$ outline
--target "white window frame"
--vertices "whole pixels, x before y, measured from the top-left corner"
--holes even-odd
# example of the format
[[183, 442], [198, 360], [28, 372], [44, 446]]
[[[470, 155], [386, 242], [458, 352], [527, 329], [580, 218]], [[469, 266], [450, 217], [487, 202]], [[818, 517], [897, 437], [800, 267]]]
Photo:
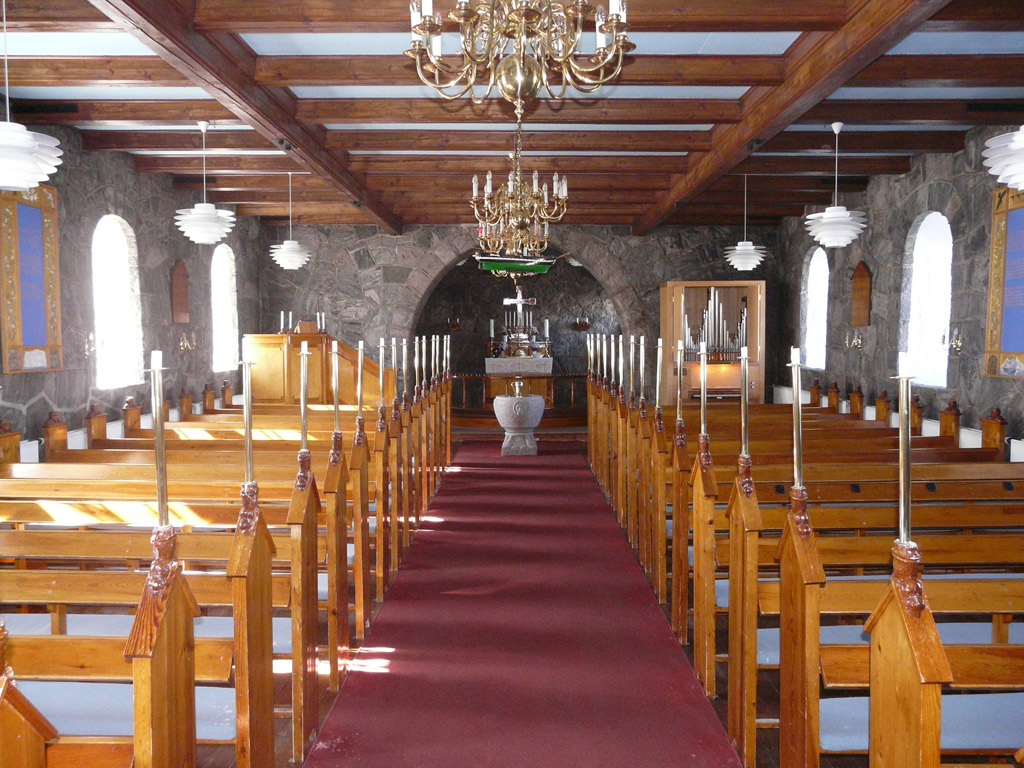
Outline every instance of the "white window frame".
[[118, 389], [143, 383], [143, 336], [137, 241], [131, 226], [121, 217], [111, 214], [102, 217], [94, 229], [91, 252], [95, 340], [96, 388], [105, 390]]
[[913, 226], [907, 241], [901, 297], [901, 349], [908, 354], [900, 356], [900, 375], [914, 376], [914, 386], [923, 387], [946, 388], [948, 379], [948, 344], [952, 302], [952, 280], [953, 238], [948, 219], [941, 213], [932, 211], [920, 216]]
[[215, 372], [228, 372], [237, 369], [239, 364], [239, 335], [236, 266], [235, 256], [232, 248], [225, 244], [220, 244], [214, 249], [210, 264], [211, 308], [211, 369]]

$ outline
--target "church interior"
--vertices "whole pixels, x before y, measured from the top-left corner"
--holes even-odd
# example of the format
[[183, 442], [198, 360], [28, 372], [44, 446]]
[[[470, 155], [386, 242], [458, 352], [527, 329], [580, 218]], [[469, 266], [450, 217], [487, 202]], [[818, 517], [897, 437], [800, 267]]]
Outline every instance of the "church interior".
[[1024, 3], [1014, 0], [610, 0], [276, 0], [3, 0], [0, 178], [0, 768], [568, 767], [921, 768], [1024, 764]]

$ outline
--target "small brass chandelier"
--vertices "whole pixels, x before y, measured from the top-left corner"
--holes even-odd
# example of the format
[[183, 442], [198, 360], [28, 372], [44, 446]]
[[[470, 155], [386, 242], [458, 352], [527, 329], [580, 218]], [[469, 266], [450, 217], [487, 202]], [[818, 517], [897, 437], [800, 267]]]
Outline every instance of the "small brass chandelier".
[[[460, 27], [460, 51], [445, 59], [442, 49], [442, 14], [433, 12], [432, 0], [412, 0], [410, 4], [412, 35], [411, 47], [404, 53], [416, 61], [417, 74], [424, 83], [436, 89], [443, 98], [453, 100], [468, 94], [474, 103], [480, 103], [489, 97], [496, 84], [502, 97], [511, 102], [532, 100], [543, 86], [551, 99], [561, 98], [570, 86], [583, 93], [590, 93], [617, 77], [622, 68], [624, 55], [636, 48], [627, 38], [627, 0], [610, 0], [608, 16], [600, 5], [596, 8], [583, 0], [561, 3], [548, 0], [473, 0], [458, 0], [446, 18]], [[580, 51], [584, 20], [595, 16], [595, 51], [588, 55]]]
[[540, 186], [538, 171], [533, 172], [531, 185], [524, 176], [521, 163], [522, 143], [522, 120], [517, 120], [513, 150], [509, 155], [512, 166], [506, 182], [494, 192], [491, 171], [487, 172], [483, 193], [479, 195], [479, 179], [475, 174], [472, 179], [473, 193], [470, 202], [478, 222], [477, 238], [481, 249], [490, 254], [515, 255], [519, 258], [530, 259], [542, 254], [548, 246], [548, 223], [560, 221], [567, 210], [567, 178], [554, 172], [550, 196], [547, 182]]

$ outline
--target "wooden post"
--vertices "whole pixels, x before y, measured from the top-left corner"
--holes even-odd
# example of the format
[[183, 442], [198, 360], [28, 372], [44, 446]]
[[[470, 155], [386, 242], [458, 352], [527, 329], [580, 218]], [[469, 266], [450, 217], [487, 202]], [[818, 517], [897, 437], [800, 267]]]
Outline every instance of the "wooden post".
[[838, 412], [839, 404], [839, 397], [840, 393], [837, 382], [833, 382], [827, 391], [828, 408], [833, 411]]
[[814, 407], [820, 407], [821, 403], [821, 385], [819, 379], [814, 378], [809, 388], [810, 400], [810, 405]]
[[656, 412], [651, 454], [651, 483], [652, 487], [651, 500], [651, 515], [654, 581], [655, 590], [659, 603], [664, 604], [669, 603], [667, 576], [668, 569], [667, 556], [667, 507], [673, 497], [669, 495], [668, 490], [672, 480], [672, 436], [664, 426], [662, 419], [662, 412], [659, 407]]
[[185, 421], [192, 412], [193, 402], [193, 398], [189, 391], [183, 387], [179, 395], [178, 400], [179, 420]]
[[161, 417], [165, 425], [169, 420], [170, 401], [166, 399], [162, 401]]
[[745, 768], [754, 768], [756, 751], [756, 698], [757, 676], [756, 641], [758, 611], [757, 596], [758, 564], [758, 541], [763, 525], [750, 471], [750, 457], [740, 457], [738, 476], [734, 482], [727, 512], [729, 523], [729, 552], [728, 693], [727, 726], [730, 739]]
[[401, 487], [403, 496], [402, 507], [404, 514], [402, 530], [402, 546], [403, 552], [410, 546], [414, 522], [418, 519], [414, 461], [415, 452], [417, 443], [413, 429], [414, 425], [407, 397], [403, 396], [401, 413], [401, 430], [403, 438], [401, 442], [402, 458], [402, 483]]
[[780, 768], [816, 768], [819, 764], [819, 652], [820, 594], [825, 578], [813, 531], [806, 513], [807, 494], [803, 488], [792, 487], [791, 504], [776, 553], [780, 568], [781, 593], [779, 622], [780, 634], [779, 698], [780, 702]]
[[124, 651], [124, 657], [132, 659], [133, 677], [134, 723], [149, 726], [134, 728], [134, 767], [141, 768], [194, 767], [196, 763], [195, 681], [193, 621], [199, 614], [198, 606], [186, 582], [179, 563], [174, 561], [174, 528], [164, 527], [153, 530], [154, 557], [140, 603]]
[[980, 419], [981, 430], [982, 434], [982, 447], [999, 449], [1005, 452], [1007, 420], [1001, 416], [1001, 408], [992, 408], [988, 416]]
[[95, 440], [106, 439], [107, 418], [105, 415], [94, 402], [90, 407], [84, 419], [87, 441], [87, 447], [92, 448]]
[[45, 749], [46, 742], [57, 736], [57, 731], [15, 686], [13, 674], [6, 662], [5, 653], [7, 631], [0, 619], [0, 735], [0, 768], [44, 768], [47, 764]]
[[896, 541], [893, 548], [893, 573], [887, 590], [864, 626], [870, 637], [869, 675], [870, 679], [869, 767], [898, 766], [902, 768], [938, 768], [940, 763], [941, 701], [941, 685], [952, 681], [952, 675], [932, 614], [925, 601], [920, 576], [920, 555], [915, 544]]
[[[698, 451], [690, 478], [693, 508], [692, 519], [693, 543], [694, 668], [708, 698], [716, 698], [715, 662], [716, 629], [714, 589], [715, 581], [716, 545], [714, 531], [715, 506], [718, 496], [718, 488], [707, 435], [700, 435]], [[684, 520], [678, 520], [673, 525], [679, 525]]]
[[380, 407], [380, 415], [373, 441], [373, 478], [376, 491], [376, 514], [377, 528], [375, 540], [375, 563], [376, 601], [382, 601], [388, 586], [391, 567], [391, 537], [392, 531], [397, 522], [394, 518], [395, 510], [391, 502], [389, 488], [390, 479], [389, 454], [390, 447], [386, 421], [384, 421], [384, 406]]
[[351, 644], [349, 627], [348, 600], [347, 526], [346, 519], [347, 497], [349, 482], [348, 464], [343, 449], [343, 434], [335, 431], [332, 435], [332, 447], [329, 453], [327, 473], [324, 482], [327, 551], [328, 595], [327, 607], [328, 625], [328, 645], [330, 657], [329, 676], [329, 688], [332, 692], [338, 690], [340, 683], [339, 665], [348, 661]]
[[208, 413], [215, 409], [215, 397], [216, 393], [211, 385], [207, 382], [201, 394], [202, 400], [203, 411]]
[[125, 437], [131, 437], [130, 431], [141, 429], [141, 407], [135, 401], [134, 397], [128, 396], [122, 408], [123, 430]]
[[923, 423], [923, 406], [918, 395], [913, 395], [910, 407], [910, 427], [911, 435], [918, 436], [922, 435]]
[[640, 397], [637, 420], [637, 488], [635, 493], [638, 522], [639, 549], [641, 561], [648, 576], [653, 574], [651, 508], [651, 488], [653, 423], [649, 417], [644, 399]]
[[887, 390], [883, 389], [875, 400], [875, 421], [881, 421], [889, 427], [891, 411], [891, 402]]
[[44, 461], [53, 460], [57, 453], [68, 450], [68, 434], [67, 423], [61, 420], [58, 412], [51, 411], [42, 426], [44, 445]]
[[369, 575], [370, 571], [368, 487], [369, 456], [365, 433], [361, 438], [354, 438], [349, 461], [349, 470], [352, 492], [352, 520], [355, 552], [353, 565], [355, 596], [356, 635], [358, 639], [363, 639], [371, 618], [372, 600]]
[[853, 390], [849, 393], [848, 397], [850, 405], [850, 413], [862, 419], [864, 418], [864, 397], [860, 385], [856, 385]]
[[238, 768], [274, 768], [274, 704], [271, 584], [271, 567], [276, 550], [272, 539], [260, 514], [257, 483], [242, 484], [242, 503], [226, 570], [232, 591], [235, 649], [234, 674], [237, 712], [247, 716], [239, 717], [235, 743], [235, 762]]
[[224, 379], [222, 385], [221, 391], [222, 407], [227, 408], [233, 406], [233, 388], [230, 383], [229, 379]]
[[639, 531], [638, 500], [638, 488], [639, 484], [638, 473], [639, 465], [638, 456], [639, 452], [638, 437], [638, 411], [635, 397], [630, 397], [623, 415], [623, 421], [626, 450], [625, 474], [623, 486], [623, 497], [627, 539], [633, 548], [639, 553], [640, 542]]
[[291, 554], [290, 576], [291, 582], [290, 606], [292, 622], [292, 762], [301, 763], [319, 726], [318, 716], [317, 625], [318, 621], [317, 558], [317, 528], [322, 509], [316, 482], [310, 467], [311, 455], [307, 449], [301, 449], [298, 458], [299, 470], [297, 474], [286, 520], [290, 532]]
[[403, 465], [403, 442], [401, 413], [398, 401], [396, 397], [393, 401], [388, 423], [388, 433], [390, 448], [388, 456], [389, 466], [390, 488], [389, 499], [392, 511], [391, 518], [390, 550], [391, 562], [390, 580], [396, 576], [403, 549], [403, 539], [408, 538], [405, 504], [405, 483], [402, 475]]
[[945, 409], [939, 413], [940, 431], [940, 435], [945, 436], [952, 437], [954, 446], [959, 446], [960, 442], [960, 419], [961, 413], [956, 400], [949, 400]]

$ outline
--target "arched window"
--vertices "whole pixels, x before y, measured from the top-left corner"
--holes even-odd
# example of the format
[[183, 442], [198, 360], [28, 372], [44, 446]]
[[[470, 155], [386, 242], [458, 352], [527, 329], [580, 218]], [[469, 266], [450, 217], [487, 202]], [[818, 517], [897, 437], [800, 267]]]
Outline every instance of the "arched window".
[[904, 261], [901, 316], [905, 331], [903, 347], [908, 354], [901, 357], [901, 374], [915, 376], [915, 385], [945, 387], [947, 382], [948, 340], [951, 308], [953, 238], [948, 221], [941, 213], [931, 212], [919, 221], [916, 231], [911, 233]]
[[100, 389], [111, 389], [140, 384], [143, 380], [143, 341], [137, 245], [134, 233], [126, 221], [116, 215], [107, 215], [101, 218], [94, 231], [92, 246], [92, 274], [95, 327], [96, 387]]
[[804, 299], [803, 347], [805, 354], [805, 365], [810, 368], [825, 370], [826, 364], [826, 338], [829, 283], [829, 266], [825, 250], [819, 247], [812, 253], [806, 273]]
[[221, 243], [213, 252], [211, 263], [212, 362], [212, 369], [217, 372], [234, 370], [239, 365], [239, 341], [235, 257], [231, 248]]

